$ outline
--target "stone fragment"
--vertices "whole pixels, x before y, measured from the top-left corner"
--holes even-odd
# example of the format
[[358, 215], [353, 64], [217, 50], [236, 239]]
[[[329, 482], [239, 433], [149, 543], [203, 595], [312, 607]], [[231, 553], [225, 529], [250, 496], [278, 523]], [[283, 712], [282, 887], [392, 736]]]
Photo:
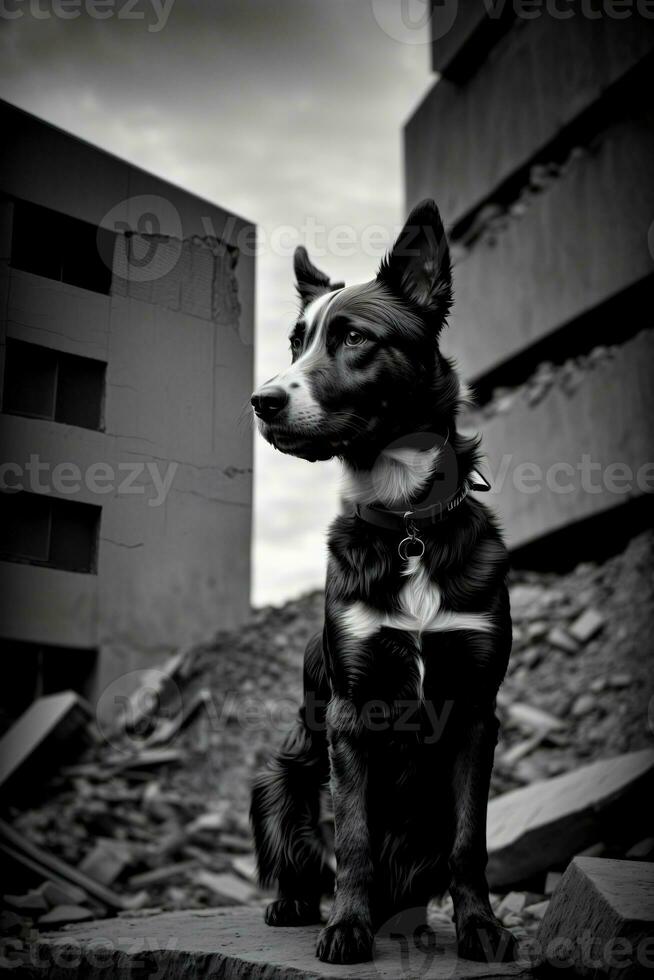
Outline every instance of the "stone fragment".
[[58, 927], [69, 923], [89, 921], [94, 918], [93, 913], [88, 909], [81, 906], [73, 905], [58, 905], [40, 917], [38, 921], [40, 926]]
[[[614, 980], [635, 980], [645, 975], [647, 962], [651, 963], [652, 939], [654, 932], [654, 864], [577, 856], [569, 866], [542, 920], [537, 937], [546, 964], [555, 972], [557, 967], [565, 965], [575, 976], [590, 977], [602, 976]], [[592, 937], [592, 950], [579, 939], [585, 936]]]
[[603, 628], [605, 619], [596, 609], [590, 608], [584, 611], [574, 622], [570, 627], [570, 634], [580, 643], [586, 643], [591, 639]]
[[505, 890], [553, 868], [564, 866], [573, 856], [599, 839], [602, 831], [601, 825], [604, 814], [609, 812], [617, 822], [634, 813], [646, 813], [654, 786], [654, 753], [650, 748], [590, 764], [551, 779], [539, 781], [496, 797], [489, 802], [487, 832], [489, 860], [487, 869], [490, 887], [495, 890]]
[[556, 626], [551, 629], [547, 635], [547, 639], [551, 645], [568, 653], [575, 653], [578, 649], [579, 645], [575, 639], [563, 627]]

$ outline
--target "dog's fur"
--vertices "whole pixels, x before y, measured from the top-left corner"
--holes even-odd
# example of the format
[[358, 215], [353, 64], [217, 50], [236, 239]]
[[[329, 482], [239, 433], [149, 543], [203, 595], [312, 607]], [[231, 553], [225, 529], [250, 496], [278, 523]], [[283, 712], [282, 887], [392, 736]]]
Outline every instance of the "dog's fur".
[[[486, 810], [497, 729], [495, 698], [506, 669], [511, 643], [511, 622], [506, 584], [507, 556], [496, 524], [483, 504], [468, 495], [446, 518], [419, 532], [426, 545], [423, 558], [401, 561], [397, 549], [402, 533], [367, 522], [355, 513], [337, 517], [330, 530], [324, 631], [307, 647], [304, 670], [305, 700], [281, 750], [255, 779], [251, 813], [261, 881], [279, 886], [279, 897], [266, 909], [267, 924], [287, 926], [319, 921], [320, 896], [331, 886], [318, 827], [320, 790], [330, 783], [335, 813], [337, 886], [331, 915], [319, 938], [317, 953], [327, 963], [352, 962], [371, 958], [373, 931], [402, 909], [424, 908], [431, 898], [451, 889], [460, 955], [480, 960], [513, 957], [513, 938], [492, 916], [486, 881]], [[477, 444], [458, 435], [456, 421], [462, 391], [453, 364], [440, 353], [438, 340], [452, 301], [450, 257], [436, 204], [428, 200], [414, 210], [374, 282], [336, 289], [299, 248], [294, 263], [302, 308], [291, 336], [293, 363], [252, 397], [263, 436], [281, 451], [312, 460], [341, 457], [347, 475], [345, 494], [352, 502], [373, 501], [385, 508], [405, 511], [431, 491], [440, 472], [454, 493], [470, 474], [477, 459]]]

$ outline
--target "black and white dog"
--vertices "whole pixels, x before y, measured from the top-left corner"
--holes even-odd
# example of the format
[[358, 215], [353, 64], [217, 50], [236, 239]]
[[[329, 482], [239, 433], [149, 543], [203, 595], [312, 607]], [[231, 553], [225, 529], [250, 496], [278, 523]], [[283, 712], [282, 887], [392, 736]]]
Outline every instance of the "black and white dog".
[[305, 700], [281, 750], [255, 779], [251, 813], [261, 881], [279, 886], [279, 897], [267, 908], [266, 921], [274, 927], [318, 922], [320, 897], [331, 886], [318, 827], [320, 790], [330, 784], [335, 814], [336, 890], [331, 915], [318, 940], [317, 956], [332, 964], [370, 959], [374, 930], [402, 910], [420, 908], [449, 888], [452, 895], [460, 956], [478, 960], [514, 958], [514, 939], [495, 919], [487, 898], [485, 829], [488, 792], [497, 734], [495, 697], [506, 670], [511, 644], [511, 621], [506, 584], [507, 554], [493, 517], [469, 491], [489, 487], [476, 471], [477, 443], [456, 432], [461, 390], [455, 368], [439, 351], [439, 337], [452, 302], [450, 256], [438, 208], [430, 200], [415, 208], [373, 282], [346, 287], [333, 284], [310, 261], [303, 247], [296, 250], [295, 267], [301, 309], [290, 338], [293, 364], [254, 393], [252, 401], [262, 435], [281, 451], [313, 461], [339, 456], [344, 465], [350, 512], [335, 519], [330, 531], [324, 631], [307, 647], [304, 670]]

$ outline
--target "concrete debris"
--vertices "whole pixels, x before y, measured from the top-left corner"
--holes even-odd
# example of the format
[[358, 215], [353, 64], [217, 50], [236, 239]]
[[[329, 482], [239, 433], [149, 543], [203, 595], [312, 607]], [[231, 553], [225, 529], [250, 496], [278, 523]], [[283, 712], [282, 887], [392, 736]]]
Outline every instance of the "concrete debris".
[[59, 927], [71, 923], [88, 921], [96, 918], [91, 910], [82, 906], [70, 905], [59, 905], [39, 917], [38, 923], [42, 927]]
[[566, 629], [559, 626], [555, 626], [550, 631], [547, 636], [548, 641], [552, 646], [572, 654], [576, 653], [578, 646], [577, 642]]
[[49, 907], [65, 904], [86, 904], [89, 899], [88, 894], [81, 888], [71, 883], [65, 882], [58, 883], [53, 880], [47, 880], [40, 885], [38, 890], [43, 896]]
[[509, 705], [507, 713], [509, 721], [526, 731], [535, 733], [543, 736], [555, 731], [559, 731], [565, 728], [565, 723], [555, 716], [536, 707], [522, 702], [514, 702]]
[[[261, 903], [247, 818], [252, 773], [281, 739], [300, 696], [302, 655], [308, 639], [321, 628], [324, 597], [316, 592], [278, 608], [258, 609], [240, 630], [219, 632], [214, 642], [171, 658], [163, 671], [161, 712], [135, 696], [142, 714], [123, 717], [110, 743], [90, 744], [73, 764], [62, 765], [42, 788], [42, 798], [27, 808], [11, 810], [10, 821], [21, 841], [38, 848], [28, 853], [14, 841], [0, 840], [11, 874], [2, 887], [9, 897], [26, 900], [23, 908], [4, 905], [25, 927], [58, 905], [77, 905], [97, 914], [138, 913], [153, 917], [182, 909], [211, 923], [217, 906], [230, 902]], [[500, 848], [491, 833], [491, 874], [496, 892], [517, 892], [503, 913], [507, 923], [534, 935], [547, 904], [547, 872], [562, 873], [571, 856], [602, 844], [604, 856], [647, 860], [649, 827], [640, 825], [645, 808], [622, 809], [622, 793], [605, 809], [608, 794], [585, 776], [587, 764], [644, 748], [650, 738], [644, 724], [652, 685], [651, 660], [645, 656], [654, 612], [654, 585], [651, 574], [654, 533], [636, 536], [623, 552], [599, 564], [587, 562], [566, 574], [513, 570], [510, 583], [514, 621], [514, 650], [498, 702], [501, 731], [492, 780], [491, 813], [510, 791], [535, 793], [530, 802], [519, 796], [515, 819], [507, 820], [509, 837]], [[320, 825], [328, 864], [334, 865], [332, 816], [325, 806]], [[587, 637], [573, 631], [587, 611], [601, 611], [603, 625]], [[108, 851], [104, 883], [89, 873], [99, 859], [98, 847]], [[448, 897], [434, 909], [443, 921], [453, 913]], [[569, 779], [578, 790], [562, 790], [554, 777]], [[508, 897], [499, 893], [494, 899], [496, 910]], [[552, 816], [549, 804], [561, 804], [562, 812]], [[43, 894], [48, 909], [43, 909], [33, 893]], [[572, 709], [586, 695], [583, 713]], [[262, 910], [255, 908], [251, 916], [259, 923]], [[571, 826], [584, 831], [575, 838]]]
[[501, 921], [505, 921], [506, 917], [511, 914], [516, 914], [521, 912], [525, 905], [526, 894], [522, 892], [510, 891], [503, 897], [496, 910], [496, 914]]
[[196, 883], [209, 889], [215, 895], [227, 904], [245, 904], [254, 897], [254, 889], [241, 878], [231, 873], [217, 873], [202, 869], [196, 874]]
[[[597, 841], [600, 827], [609, 825], [620, 826], [622, 821], [633, 823], [640, 811], [641, 821], [646, 818], [645, 805], [654, 788], [654, 750], [645, 750], [594, 763], [553, 779], [541, 781], [490, 800], [488, 812], [488, 877], [491, 887], [496, 890], [514, 886], [548, 872], [552, 875], [582, 849]], [[552, 888], [553, 880], [550, 876], [545, 884], [545, 894]]]
[[42, 877], [47, 879], [49, 870], [57, 877], [71, 882], [104, 904], [112, 908], [134, 908], [144, 904], [144, 894], [138, 894], [127, 897], [117, 894], [104, 885], [94, 880], [77, 868], [69, 866], [66, 862], [30, 841], [19, 833], [2, 819], [0, 819], [0, 839], [3, 851], [12, 861], [38, 873], [42, 873]]
[[34, 889], [22, 895], [3, 895], [3, 902], [11, 908], [15, 910], [24, 912], [31, 915], [36, 915], [49, 910], [50, 906], [41, 891]]
[[204, 688], [195, 692], [192, 697], [187, 699], [181, 711], [177, 712], [173, 718], [163, 718], [146, 741], [147, 746], [164, 744], [170, 741], [184, 726], [188, 724], [198, 710], [211, 702], [211, 693], [208, 689]]
[[[569, 866], [545, 913], [538, 934], [538, 946], [547, 953], [547, 962], [554, 973], [562, 966], [579, 976], [639, 979], [645, 975], [647, 963], [651, 961], [652, 936], [654, 932], [654, 865], [649, 863], [582, 857], [577, 857]], [[588, 935], [592, 941], [592, 949], [579, 939]]]
[[112, 885], [120, 876], [125, 869], [130, 865], [134, 858], [132, 847], [126, 841], [117, 841], [111, 838], [98, 838], [92, 850], [88, 853], [79, 866], [81, 871], [95, 880], [107, 885]]
[[541, 921], [544, 916], [549, 905], [549, 899], [526, 906], [523, 911], [525, 915], [533, 919]]
[[641, 840], [632, 846], [626, 853], [625, 857], [629, 860], [635, 860], [652, 861], [654, 858], [654, 837], [649, 837]]
[[66, 691], [36, 699], [0, 739], [0, 785], [4, 785], [4, 792], [15, 794], [19, 783], [29, 782], [30, 773], [38, 772], [40, 781], [49, 773], [56, 772], [64, 757], [81, 752], [85, 744], [83, 733], [91, 717], [91, 707], [73, 691]]
[[247, 856], [239, 856], [234, 858], [231, 863], [233, 870], [239, 875], [247, 881], [253, 884], [257, 884], [258, 876], [256, 861], [253, 855]]
[[580, 643], [586, 643], [596, 635], [602, 628], [604, 624], [604, 617], [595, 609], [590, 608], [585, 610], [570, 626], [570, 634]]
[[131, 889], [140, 889], [166, 882], [171, 879], [186, 875], [191, 871], [195, 871], [198, 864], [197, 860], [192, 859], [162, 867], [158, 867], [148, 871], [132, 876], [127, 883]]

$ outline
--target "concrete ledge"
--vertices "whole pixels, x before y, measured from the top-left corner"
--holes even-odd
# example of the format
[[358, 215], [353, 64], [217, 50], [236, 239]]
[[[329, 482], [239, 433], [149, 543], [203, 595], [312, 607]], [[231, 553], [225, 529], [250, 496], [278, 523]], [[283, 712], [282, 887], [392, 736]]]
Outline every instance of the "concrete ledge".
[[289, 977], [310, 980], [328, 977], [344, 977], [377, 980], [407, 975], [429, 978], [530, 978], [532, 974], [526, 965], [486, 965], [458, 959], [455, 952], [453, 926], [448, 922], [438, 919], [426, 953], [414, 945], [413, 929], [409, 928], [404, 944], [386, 937], [379, 940], [374, 962], [353, 966], [334, 966], [322, 964], [314, 957], [319, 926], [289, 929], [265, 927], [262, 908], [230, 908], [175, 912], [135, 918], [118, 918], [72, 927], [62, 933], [44, 936], [35, 948], [27, 976], [57, 979], [152, 976], [171, 977], [176, 979], [219, 977], [223, 980], [284, 980]]
[[[537, 19], [522, 22], [497, 46], [466, 84], [460, 86], [445, 78], [436, 82], [406, 125], [404, 135], [407, 201], [409, 207], [424, 197], [435, 197], [447, 226], [454, 224], [489, 198], [496, 188], [549, 143], [563, 127], [571, 124], [654, 48], [654, 22], [635, 15], [619, 21], [607, 16], [591, 20], [580, 15], [562, 21], [544, 12]], [[479, 7], [471, 0], [457, 16], [449, 33], [434, 42], [439, 59], [447, 61], [467, 34], [484, 19]], [[440, 18], [446, 17], [454, 5], [448, 3]]]
[[[487, 456], [494, 491], [482, 496], [498, 515], [506, 531], [509, 547], [516, 548], [527, 544], [543, 535], [614, 508], [643, 493], [645, 475], [651, 480], [651, 469], [642, 471], [640, 489], [636, 477], [641, 467], [652, 460], [651, 446], [654, 429], [654, 396], [650, 381], [654, 359], [654, 339], [648, 330], [626, 342], [613, 359], [596, 366], [571, 394], [554, 387], [537, 405], [531, 406], [517, 399], [511, 410], [488, 421], [483, 428], [482, 450]], [[517, 468], [522, 464], [538, 464], [542, 477], [522, 485]], [[632, 471], [632, 479], [614, 484], [610, 481], [611, 464], [626, 464]], [[596, 468], [588, 481], [582, 478], [580, 467], [584, 455], [589, 456]], [[573, 488], [561, 492], [561, 485]], [[561, 465], [573, 468], [562, 472]]]
[[580, 157], [561, 177], [533, 199], [523, 216], [511, 218], [495, 240], [479, 241], [454, 270], [455, 301], [450, 328], [444, 335], [444, 349], [455, 356], [466, 380], [478, 379], [555, 329], [579, 317], [651, 273], [653, 260], [647, 243], [654, 212], [654, 187], [648, 177], [654, 167], [654, 139], [650, 123], [642, 117], [612, 126], [595, 150]]

